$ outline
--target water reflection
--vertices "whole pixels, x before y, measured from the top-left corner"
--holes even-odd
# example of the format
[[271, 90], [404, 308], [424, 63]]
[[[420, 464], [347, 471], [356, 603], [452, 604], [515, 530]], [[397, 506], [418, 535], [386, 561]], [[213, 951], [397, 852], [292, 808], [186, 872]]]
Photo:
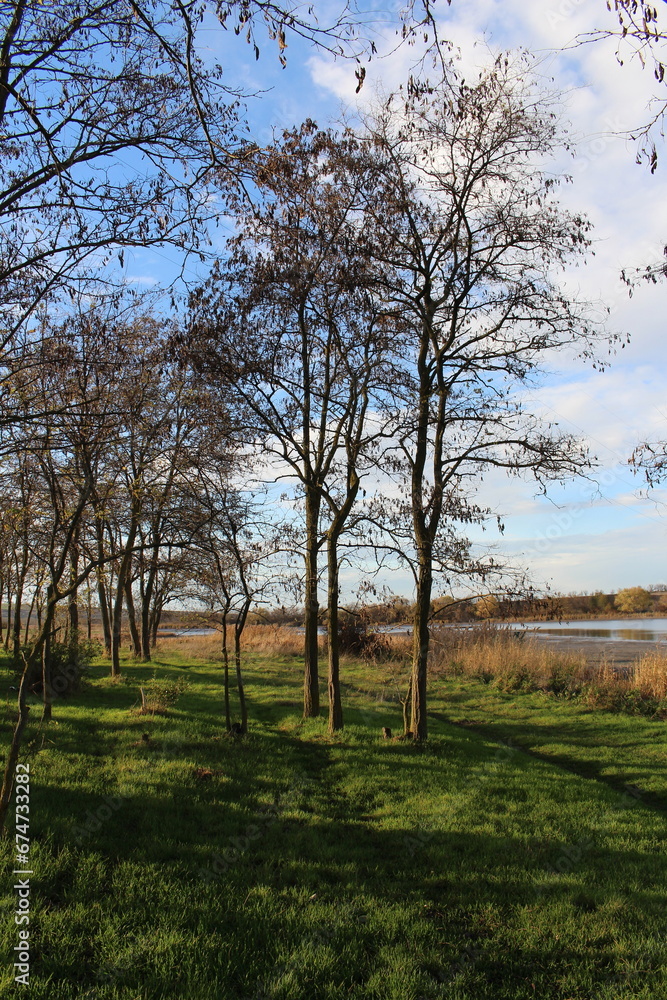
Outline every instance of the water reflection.
[[633, 640], [658, 641], [667, 638], [667, 633], [636, 629], [621, 629], [615, 630], [601, 629], [568, 628], [564, 629], [539, 628], [541, 634], [582, 638], [617, 640]]
[[528, 629], [538, 631], [542, 634], [555, 636], [614, 641], [643, 641], [658, 642], [667, 640], [667, 619], [628, 619], [626, 620], [607, 620], [567, 622], [526, 622], [516, 626], [517, 630]]

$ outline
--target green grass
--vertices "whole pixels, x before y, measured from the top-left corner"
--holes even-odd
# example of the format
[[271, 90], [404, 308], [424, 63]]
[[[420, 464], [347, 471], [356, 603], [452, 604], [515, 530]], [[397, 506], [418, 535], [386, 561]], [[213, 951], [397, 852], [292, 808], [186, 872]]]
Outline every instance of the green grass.
[[[31, 722], [31, 998], [109, 1000], [342, 1000], [347, 997], [368, 1000], [594, 1000], [667, 998], [665, 815], [659, 807], [667, 797], [664, 727], [647, 719], [593, 712], [541, 695], [506, 695], [478, 682], [435, 682], [430, 738], [424, 747], [380, 739], [380, 726], [400, 727], [400, 706], [383, 700], [383, 668], [346, 666], [346, 729], [338, 739], [327, 738], [325, 719], [300, 719], [300, 661], [253, 656], [247, 667], [252, 733], [243, 740], [222, 737], [219, 667], [165, 656], [152, 666], [126, 664], [127, 683], [112, 685], [101, 665], [84, 691], [54, 706], [54, 722], [45, 730]], [[132, 715], [140, 682], [155, 671], [163, 678], [187, 677], [190, 687], [165, 717]], [[12, 877], [5, 879], [3, 937], [8, 956], [16, 942]], [[16, 996], [10, 957], [2, 968], [1, 996]], [[640, 789], [622, 793], [626, 781]], [[11, 871], [11, 851], [2, 846]]]

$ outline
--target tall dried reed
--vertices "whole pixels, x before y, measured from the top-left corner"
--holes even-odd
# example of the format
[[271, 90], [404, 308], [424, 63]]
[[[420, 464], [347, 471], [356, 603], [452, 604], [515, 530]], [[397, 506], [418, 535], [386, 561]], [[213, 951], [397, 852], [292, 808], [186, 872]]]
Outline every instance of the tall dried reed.
[[[302, 633], [292, 628], [270, 625], [247, 625], [243, 632], [242, 639], [242, 649], [270, 656], [294, 656], [303, 654], [304, 639]], [[173, 651], [197, 660], [218, 659], [221, 655], [222, 634], [218, 632], [208, 635], [186, 634], [160, 637], [156, 648], [160, 651]], [[233, 644], [233, 633], [231, 627], [228, 631], [228, 646], [231, 650]], [[324, 637], [320, 637], [320, 647], [323, 648]]]
[[[303, 656], [304, 650], [304, 633], [295, 628], [268, 624], [247, 626], [243, 634], [243, 649], [272, 656]], [[319, 649], [324, 650], [324, 636], [319, 636]]]
[[591, 679], [593, 670], [581, 652], [563, 653], [542, 644], [534, 638], [505, 629], [491, 626], [480, 626], [472, 629], [439, 629], [433, 636], [432, 670], [437, 674], [465, 675], [491, 682], [503, 690], [531, 689], [544, 689], [562, 693], [578, 691], [584, 683]]
[[582, 650], [570, 652], [555, 649], [532, 636], [495, 626], [480, 626], [469, 629], [441, 629], [433, 634], [431, 669], [436, 676], [470, 676], [492, 684], [502, 690], [541, 690], [565, 697], [582, 697], [591, 707], [635, 711], [651, 714], [667, 712], [667, 657], [656, 652], [644, 655], [629, 667], [617, 667], [611, 662], [591, 663]]
[[667, 698], [667, 656], [657, 652], [653, 652], [645, 655], [634, 663], [631, 678], [632, 687], [639, 691], [642, 695], [660, 700]]

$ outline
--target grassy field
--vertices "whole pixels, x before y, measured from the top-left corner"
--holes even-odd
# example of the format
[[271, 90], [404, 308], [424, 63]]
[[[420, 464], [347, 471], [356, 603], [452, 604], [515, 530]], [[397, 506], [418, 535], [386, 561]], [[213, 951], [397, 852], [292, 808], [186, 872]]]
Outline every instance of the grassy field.
[[[667, 999], [667, 912], [664, 904], [667, 783], [664, 722], [598, 710], [542, 692], [504, 692], [477, 678], [441, 677], [433, 682], [431, 737], [424, 747], [380, 738], [381, 725], [400, 731], [400, 706], [391, 697], [387, 666], [345, 665], [346, 728], [339, 739], [326, 736], [326, 719], [302, 721], [300, 659], [249, 652], [247, 678], [252, 733], [244, 740], [222, 736], [220, 667], [165, 645], [154, 665], [125, 664], [123, 682], [113, 685], [101, 663], [83, 691], [54, 705], [54, 721], [45, 731], [31, 723], [31, 976], [28, 990], [13, 985], [12, 957], [2, 967], [1, 996], [83, 1000], [272, 1000], [436, 1000], [556, 1000]], [[190, 684], [165, 716], [140, 716], [138, 687], [154, 674]], [[10, 875], [5, 880], [3, 935], [7, 957], [16, 944], [15, 896]], [[10, 872], [14, 855], [6, 841], [2, 848]], [[5, 734], [13, 703], [6, 699]]]

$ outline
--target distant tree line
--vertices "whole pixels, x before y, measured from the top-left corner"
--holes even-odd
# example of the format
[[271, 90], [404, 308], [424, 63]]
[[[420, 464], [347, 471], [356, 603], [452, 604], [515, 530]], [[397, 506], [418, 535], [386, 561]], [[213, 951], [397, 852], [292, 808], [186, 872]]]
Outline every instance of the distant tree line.
[[[473, 595], [462, 598], [445, 595], [435, 598], [431, 603], [430, 615], [434, 627], [440, 622], [469, 624], [482, 621], [506, 621], [514, 619], [552, 620], [618, 614], [653, 614], [659, 616], [667, 615], [667, 585], [653, 585], [646, 588], [632, 587], [613, 592], [596, 591], [592, 593], [543, 595], [527, 597], [491, 594]], [[385, 601], [350, 605], [341, 608], [341, 616], [350, 621], [358, 620], [368, 627], [395, 625], [412, 625], [415, 613], [415, 604], [408, 598], [395, 596]], [[301, 626], [305, 619], [305, 609], [298, 607], [272, 609], [262, 613], [261, 620], [278, 625]]]

